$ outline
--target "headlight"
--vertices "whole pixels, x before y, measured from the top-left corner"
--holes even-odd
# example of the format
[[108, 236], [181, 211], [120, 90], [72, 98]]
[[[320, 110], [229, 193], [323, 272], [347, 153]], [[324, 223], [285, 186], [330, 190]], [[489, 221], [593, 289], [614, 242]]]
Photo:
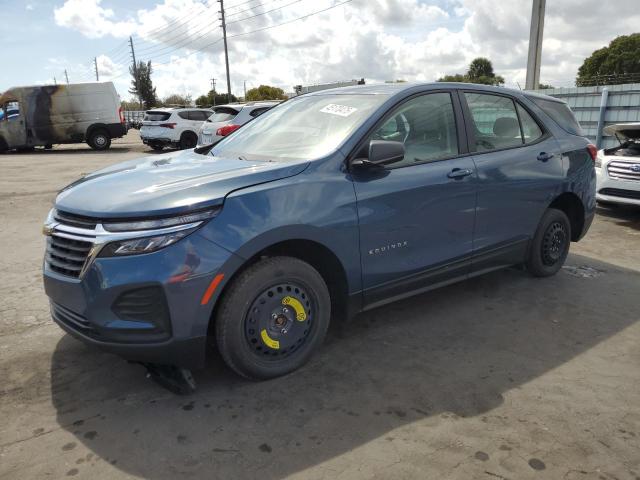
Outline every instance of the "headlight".
[[125, 232], [157, 229], [170, 227], [204, 221], [214, 217], [219, 213], [219, 209], [200, 212], [173, 217], [149, 220], [126, 222], [103, 223], [104, 229], [110, 232]]
[[147, 253], [151, 253], [174, 243], [192, 233], [196, 228], [189, 229], [152, 237], [146, 237], [120, 241], [110, 243], [101, 250], [99, 256], [105, 257], [131, 255]]
[[133, 255], [153, 252], [173, 244], [195, 231], [206, 221], [216, 216], [221, 208], [166, 218], [125, 222], [102, 223], [105, 234], [102, 239], [106, 244], [100, 251], [98, 256], [105, 257]]

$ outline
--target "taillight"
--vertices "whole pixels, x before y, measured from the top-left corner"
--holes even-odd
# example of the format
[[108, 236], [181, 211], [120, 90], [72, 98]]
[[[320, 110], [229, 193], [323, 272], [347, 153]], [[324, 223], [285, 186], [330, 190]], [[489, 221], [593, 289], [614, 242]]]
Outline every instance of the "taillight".
[[238, 129], [240, 128], [240, 125], [230, 124], [232, 125], [227, 125], [220, 128], [216, 131], [216, 135], [219, 136], [226, 136]]
[[160, 124], [159, 127], [174, 129], [174, 128], [176, 125], [176, 123], [162, 123], [164, 124]]
[[596, 162], [597, 154], [597, 148], [596, 146], [592, 144], [588, 144], [587, 147], [586, 147], [594, 163]]
[[119, 117], [121, 125], [125, 123], [125, 119], [122, 107], [119, 107], [118, 112]]

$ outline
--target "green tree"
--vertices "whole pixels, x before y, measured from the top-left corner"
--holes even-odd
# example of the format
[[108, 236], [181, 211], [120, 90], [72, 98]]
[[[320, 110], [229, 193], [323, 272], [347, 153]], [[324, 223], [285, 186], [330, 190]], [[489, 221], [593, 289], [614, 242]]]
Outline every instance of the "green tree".
[[182, 105], [189, 106], [193, 104], [191, 94], [184, 95], [176, 94], [172, 94], [165, 97], [161, 102], [163, 106]]
[[[228, 103], [228, 98], [227, 94], [218, 93], [214, 90], [210, 90], [206, 95], [202, 95], [195, 99], [195, 104], [200, 107], [210, 107], [214, 105], [223, 105]], [[232, 94], [231, 99], [232, 102], [237, 102], [238, 98]]]
[[132, 76], [132, 84], [129, 92], [139, 98], [142, 103], [144, 109], [148, 109], [154, 107], [157, 103], [156, 89], [153, 85], [151, 78], [152, 70], [151, 61], [147, 62], [139, 61], [136, 69], [133, 65], [129, 69], [130, 73]]
[[284, 92], [281, 88], [264, 85], [260, 85], [259, 87], [248, 90], [246, 96], [246, 101], [273, 100], [279, 100], [286, 99]]
[[460, 74], [446, 75], [437, 80], [440, 82], [465, 82], [499, 86], [504, 84], [504, 77], [497, 75], [495, 75], [491, 61], [489, 59], [482, 57], [478, 57], [472, 61], [466, 74]]
[[552, 86], [552, 85], [540, 83], [538, 87], [538, 89], [553, 89], [557, 87]]
[[585, 60], [578, 70], [576, 81], [576, 86], [585, 86], [630, 83], [640, 81], [640, 32], [629, 35], [617, 36], [609, 45], [595, 51]]

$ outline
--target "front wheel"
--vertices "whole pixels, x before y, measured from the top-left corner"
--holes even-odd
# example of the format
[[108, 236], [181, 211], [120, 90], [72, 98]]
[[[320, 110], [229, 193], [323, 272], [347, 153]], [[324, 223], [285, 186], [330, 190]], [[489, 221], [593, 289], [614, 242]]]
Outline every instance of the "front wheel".
[[539, 224], [534, 237], [531, 243], [526, 264], [529, 271], [532, 275], [539, 277], [544, 277], [553, 275], [558, 272], [564, 263], [568, 255], [571, 238], [571, 226], [568, 218], [564, 212], [556, 209], [550, 208], [544, 214]]
[[331, 305], [328, 289], [321, 275], [307, 263], [293, 257], [274, 257], [259, 261], [245, 270], [234, 280], [222, 298], [215, 322], [218, 348], [226, 364], [240, 375], [255, 379], [266, 379], [284, 375], [299, 368], [307, 362], [323, 341], [330, 321]]

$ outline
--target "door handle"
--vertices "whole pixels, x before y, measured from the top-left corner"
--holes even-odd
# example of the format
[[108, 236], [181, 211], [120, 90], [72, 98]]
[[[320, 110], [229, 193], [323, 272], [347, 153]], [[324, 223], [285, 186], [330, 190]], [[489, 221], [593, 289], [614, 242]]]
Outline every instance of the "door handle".
[[472, 174], [472, 170], [466, 169], [454, 168], [451, 172], [447, 174], [447, 177], [453, 179], [457, 179], [455, 180], [461, 179]]
[[542, 161], [540, 162], [545, 162], [554, 157], [554, 154], [552, 153], [542, 152], [537, 156], [537, 160]]

